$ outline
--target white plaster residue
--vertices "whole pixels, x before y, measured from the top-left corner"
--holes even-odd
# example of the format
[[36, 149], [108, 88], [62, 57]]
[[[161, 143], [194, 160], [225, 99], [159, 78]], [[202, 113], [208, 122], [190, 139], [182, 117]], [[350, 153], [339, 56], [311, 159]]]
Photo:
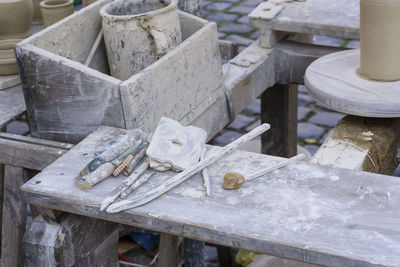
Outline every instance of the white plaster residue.
[[368, 132], [363, 132], [362, 135], [370, 137], [375, 136], [373, 135], [375, 134], [370, 131], [366, 131]]
[[312, 172], [312, 175], [316, 177], [322, 177], [326, 175], [321, 171], [317, 170], [316, 170]]
[[203, 191], [198, 189], [194, 187], [178, 187], [176, 191], [176, 193], [177, 193], [194, 198], [200, 198], [204, 196], [204, 192]]
[[333, 175], [328, 178], [332, 181], [336, 181], [340, 180], [340, 177], [336, 175]]
[[309, 169], [309, 166], [304, 164], [299, 164], [295, 165], [297, 169], [302, 170], [304, 171]]
[[292, 19], [288, 17], [281, 17], [280, 16], [279, 21], [284, 22], [282, 21], [287, 22], [292, 21]]

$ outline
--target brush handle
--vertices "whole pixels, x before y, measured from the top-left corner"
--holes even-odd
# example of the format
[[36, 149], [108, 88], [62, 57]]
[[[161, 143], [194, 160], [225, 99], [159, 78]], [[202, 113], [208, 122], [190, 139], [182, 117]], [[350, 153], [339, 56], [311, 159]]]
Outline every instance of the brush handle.
[[252, 174], [247, 177], [246, 177], [245, 181], [249, 181], [260, 177], [264, 175], [274, 171], [278, 169], [288, 165], [296, 161], [303, 159], [305, 156], [304, 154], [300, 154], [281, 162], [274, 166], [272, 166], [257, 172]]

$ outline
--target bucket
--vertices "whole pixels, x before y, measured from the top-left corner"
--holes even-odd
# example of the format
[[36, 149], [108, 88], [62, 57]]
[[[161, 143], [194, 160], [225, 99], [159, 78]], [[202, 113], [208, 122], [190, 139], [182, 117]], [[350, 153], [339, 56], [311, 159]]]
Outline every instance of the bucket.
[[179, 18], [175, 0], [168, 2], [156, 0], [124, 0], [120, 1], [112, 2], [100, 9], [100, 14], [102, 18], [103, 33], [111, 75], [121, 80], [125, 80], [144, 69], [181, 43], [182, 38]]

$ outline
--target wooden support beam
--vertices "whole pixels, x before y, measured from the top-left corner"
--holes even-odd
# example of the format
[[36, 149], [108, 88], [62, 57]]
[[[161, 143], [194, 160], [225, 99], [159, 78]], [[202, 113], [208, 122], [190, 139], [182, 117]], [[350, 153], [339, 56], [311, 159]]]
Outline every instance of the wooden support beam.
[[4, 175], [4, 187], [2, 221], [1, 265], [2, 266], [24, 266], [24, 257], [22, 249], [22, 239], [25, 232], [26, 223], [27, 205], [22, 199], [20, 193], [20, 187], [27, 181], [27, 171], [22, 168], [6, 165]]
[[202, 241], [186, 238], [184, 238], [184, 254], [185, 264], [184, 262], [185, 267], [205, 267], [204, 256], [205, 243]]
[[238, 55], [238, 44], [236, 44], [226, 40], [219, 40], [219, 45], [221, 58], [224, 60], [229, 60], [233, 58]]
[[171, 266], [177, 266], [179, 262], [178, 260], [179, 238], [176, 236], [164, 233], [161, 233], [160, 235], [159, 252], [159, 256], [157, 265], [158, 267]]
[[29, 227], [24, 239], [24, 249], [26, 262], [25, 266], [29, 267], [44, 266], [54, 266], [58, 267], [77, 266], [116, 266], [118, 260], [117, 251], [117, 245], [119, 237], [119, 225], [114, 223], [87, 217], [65, 213], [53, 218], [44, 213], [36, 218]]
[[392, 175], [397, 165], [396, 160], [397, 149], [399, 142], [400, 119], [368, 118], [353, 116], [345, 116], [338, 124], [313, 157], [312, 162], [318, 164], [356, 170]]
[[271, 125], [271, 129], [267, 132], [263, 134], [261, 138], [262, 144], [261, 150], [263, 154], [267, 154], [276, 156], [289, 157], [296, 155], [297, 151], [297, 95], [298, 91], [296, 85], [275, 85], [264, 92], [261, 97], [261, 123], [267, 122]]
[[347, 48], [323, 46], [289, 41], [284, 40], [275, 46], [276, 68], [276, 82], [279, 84], [304, 84], [304, 74], [308, 66], [315, 60], [323, 56], [328, 54], [345, 50]]
[[17, 167], [20, 167], [37, 170], [42, 170], [53, 162], [71, 148], [74, 146], [69, 144], [51, 141], [5, 133], [0, 133], [0, 163]]

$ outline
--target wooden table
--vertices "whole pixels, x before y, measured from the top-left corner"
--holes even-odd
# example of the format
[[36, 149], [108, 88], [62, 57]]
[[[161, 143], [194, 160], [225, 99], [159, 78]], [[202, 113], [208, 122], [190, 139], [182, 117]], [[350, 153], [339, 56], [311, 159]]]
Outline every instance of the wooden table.
[[4, 90], [0, 90], [0, 129], [4, 128], [6, 125], [21, 115], [26, 111], [25, 103], [21, 85], [18, 85]]
[[[285, 41], [280, 41], [290, 35], [293, 39], [312, 43], [312, 35], [320, 35], [343, 38], [359, 39], [359, 0], [309, 0], [305, 1], [294, 1], [282, 4], [284, 8], [274, 17], [269, 19], [267, 9], [262, 8], [263, 3], [255, 9], [260, 12], [253, 11], [249, 16], [250, 24], [260, 29], [259, 46], [272, 49], [277, 47]], [[262, 136], [262, 152], [273, 155], [292, 156], [296, 154], [297, 148], [297, 87], [290, 84], [304, 84], [303, 77], [305, 70], [298, 67], [304, 65], [304, 59], [297, 59], [276, 75], [279, 77], [285, 73], [289, 79], [279, 81], [261, 95], [261, 121], [270, 123], [273, 129]], [[301, 48], [293, 46], [288, 54], [289, 58], [296, 58]], [[296, 79], [296, 69], [300, 69], [301, 79]], [[285, 55], [279, 55], [279, 62], [285, 62]], [[315, 44], [316, 52], [319, 48]]]
[[[248, 174], [282, 160], [281, 158], [239, 151], [235, 152], [209, 167], [212, 196], [206, 197], [203, 190], [201, 177], [197, 174], [160, 198], [140, 207], [115, 214], [100, 212], [99, 207], [102, 200], [123, 178], [110, 178], [95, 186], [92, 190], [83, 191], [74, 186], [74, 177], [94, 156], [95, 151], [99, 150], [106, 142], [126, 131], [118, 128], [101, 127], [39, 174], [21, 187], [23, 198], [29, 203], [51, 209], [60, 210], [101, 219], [191, 238], [228, 246], [237, 247], [306, 262], [330, 266], [361, 266], [384, 265], [396, 266], [400, 264], [400, 232], [398, 226], [400, 218], [400, 181], [393, 177], [321, 166], [309, 163], [300, 162], [253, 181], [245, 183], [241, 189], [234, 191], [227, 191], [221, 188], [222, 176], [229, 171], [238, 171]], [[159, 174], [138, 192], [147, 190], [173, 174]], [[217, 147], [210, 147], [211, 150], [221, 149]]]

